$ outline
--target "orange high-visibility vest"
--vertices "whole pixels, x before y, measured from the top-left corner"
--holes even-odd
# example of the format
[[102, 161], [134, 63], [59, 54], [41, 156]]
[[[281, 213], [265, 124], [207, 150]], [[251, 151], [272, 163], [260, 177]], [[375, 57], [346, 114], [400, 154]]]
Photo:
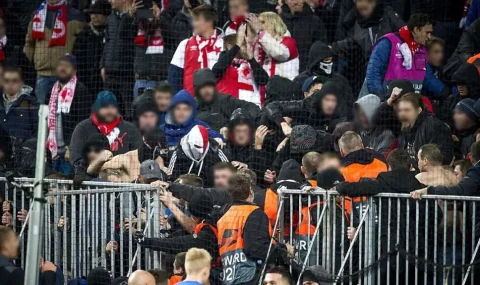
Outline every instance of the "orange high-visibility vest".
[[181, 282], [183, 278], [183, 276], [181, 275], [174, 275], [170, 277], [169, 281], [169, 285], [174, 285]]
[[256, 270], [256, 263], [245, 255], [244, 248], [243, 230], [246, 222], [251, 213], [257, 209], [259, 209], [259, 207], [255, 205], [233, 205], [230, 208], [217, 223], [218, 233], [218, 241], [220, 256], [222, 260], [223, 270], [223, 284], [230, 285], [252, 282], [255, 276]]
[[278, 213], [278, 195], [272, 189], [268, 188], [266, 190], [264, 207], [264, 211], [269, 219], [270, 225], [273, 228], [275, 224], [277, 215]]

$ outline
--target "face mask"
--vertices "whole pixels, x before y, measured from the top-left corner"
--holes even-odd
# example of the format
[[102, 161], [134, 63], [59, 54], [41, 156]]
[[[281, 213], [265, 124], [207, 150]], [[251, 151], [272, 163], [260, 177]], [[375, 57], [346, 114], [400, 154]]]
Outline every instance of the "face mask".
[[320, 62], [320, 66], [319, 66], [321, 70], [323, 70], [326, 74], [330, 75], [332, 73], [333, 63], [333, 62], [326, 63], [322, 62]]

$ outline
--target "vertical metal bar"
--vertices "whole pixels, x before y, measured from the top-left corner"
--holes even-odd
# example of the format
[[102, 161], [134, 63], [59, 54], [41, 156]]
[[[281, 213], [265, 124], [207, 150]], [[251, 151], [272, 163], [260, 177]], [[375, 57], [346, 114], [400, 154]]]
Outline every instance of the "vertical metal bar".
[[[473, 221], [472, 220], [472, 225], [476, 225], [476, 207], [477, 203], [475, 200], [473, 203], [472, 217]], [[475, 239], [475, 231], [472, 230], [472, 242], [471, 251], [473, 254], [474, 250], [474, 242], [473, 242]], [[475, 271], [474, 269], [471, 273], [471, 283], [472, 285], [475, 284]]]
[[[426, 261], [429, 256], [428, 254], [429, 230], [429, 202], [431, 202], [427, 199], [426, 201], [425, 199], [425, 231], [426, 237], [424, 243], [424, 250], [425, 250], [424, 254], [424, 258]], [[427, 273], [428, 271], [426, 266], [425, 265], [424, 272], [424, 285], [427, 285]]]
[[[462, 205], [462, 264], [465, 264], [466, 252], [466, 237], [467, 239], [466, 232], [466, 216], [467, 212], [466, 205], [466, 201], [463, 201]], [[466, 268], [462, 267], [462, 280], [465, 275], [465, 269]]]
[[[362, 270], [363, 269], [362, 265], [362, 261], [364, 257], [364, 240], [363, 232], [366, 230], [364, 230], [368, 225], [368, 218], [366, 218], [365, 221], [365, 226], [361, 229], [356, 228], [358, 232], [359, 230], [359, 245], [358, 252], [359, 256], [358, 261], [358, 270]], [[363, 212], [364, 206], [363, 201], [361, 198], [359, 203], [360, 205], [359, 209], [362, 216], [364, 215], [364, 210]], [[364, 276], [363, 272], [362, 275], [358, 276], [358, 280], [359, 284], [363, 284], [362, 277], [364, 277]], [[354, 208], [352, 204], [352, 212]]]
[[[34, 195], [35, 199], [31, 202], [33, 203], [32, 216], [28, 238], [27, 253], [27, 260], [25, 270], [25, 285], [37, 285], [39, 282], [39, 268], [38, 264], [42, 243], [42, 237], [44, 213], [44, 208], [41, 202], [44, 197], [43, 188], [43, 180], [45, 176], [45, 159], [37, 159], [36, 162], [35, 172]], [[40, 158], [44, 158], [46, 153], [46, 149], [45, 145], [47, 137], [47, 119], [49, 111], [47, 105], [41, 105], [39, 108], [39, 120], [36, 155]]]
[[100, 202], [101, 208], [100, 215], [101, 225], [100, 229], [101, 237], [100, 241], [101, 253], [101, 263], [104, 268], [107, 266], [106, 257], [105, 245], [102, 243], [103, 241], [108, 242], [107, 239], [106, 231], [107, 227], [107, 218], [106, 209], [107, 205], [106, 200], [106, 194], [102, 193], [100, 195]]
[[337, 256], [336, 249], [336, 242], [337, 238], [336, 234], [337, 230], [336, 211], [337, 211], [336, 198], [338, 196], [331, 196], [328, 200], [329, 204], [330, 202], [329, 208], [333, 210], [331, 212], [333, 219], [332, 228], [333, 226], [332, 234], [333, 236], [331, 244], [332, 244], [332, 269], [330, 273], [332, 273], [336, 272], [336, 254]]
[[[147, 218], [150, 217], [151, 208], [150, 201], [150, 193], [151, 192], [147, 191], [145, 193], [145, 207], [147, 219], [146, 223], [151, 223], [151, 221]], [[150, 252], [148, 249], [145, 249], [145, 259], [144, 257], [145, 263], [145, 268], [151, 268], [151, 262], [150, 264], [151, 259]], [[150, 237], [152, 237], [152, 235], [148, 234], [153, 230], [153, 226], [152, 228], [149, 224], [147, 234]]]
[[[326, 235], [326, 242], [327, 246], [326, 251], [326, 267], [327, 272], [331, 272], [332, 268], [331, 259], [332, 246], [335, 244], [331, 242], [331, 215], [332, 211], [330, 211], [329, 205], [330, 199], [329, 195], [325, 194], [322, 196], [324, 203], [324, 207], [327, 207], [325, 215], [326, 219], [326, 222], [322, 221], [322, 222], [325, 226], [323, 227], [327, 230], [322, 232]], [[320, 199], [320, 196], [317, 196], [317, 199]], [[332, 209], [335, 210], [335, 208]], [[318, 200], [317, 203], [319, 202]]]
[[85, 195], [81, 193], [80, 198], [80, 228], [81, 238], [80, 236], [81, 249], [80, 254], [81, 252], [81, 272], [82, 276], [86, 276], [87, 274], [87, 267], [86, 269], [87, 261], [87, 246], [86, 246], [88, 238], [87, 235], [85, 220], [85, 214], [86, 216], [85, 209], [86, 209], [85, 202]]
[[[380, 259], [382, 246], [381, 239], [382, 219], [382, 213], [383, 215], [382, 208], [382, 198], [378, 198], [378, 228], [377, 243], [378, 247], [376, 260]], [[377, 282], [380, 282], [381, 278], [381, 269], [379, 266], [377, 269]]]
[[453, 221], [453, 227], [452, 246], [453, 253], [452, 260], [452, 266], [453, 264], [452, 271], [452, 278], [453, 282], [455, 282], [456, 268], [455, 270], [456, 260], [456, 247], [457, 241], [456, 243], [457, 229], [457, 201], [453, 201], [454, 212]]
[[[348, 203], [350, 203], [350, 210], [351, 208], [350, 217], [350, 227], [353, 227], [353, 212], [354, 210], [353, 199], [349, 200]], [[353, 259], [350, 255], [349, 260], [349, 273], [350, 277], [352, 275], [353, 269]], [[352, 277], [351, 277], [349, 279], [349, 285], [352, 285], [353, 283]], [[352, 241], [350, 241], [350, 246], [352, 243]], [[348, 249], [347, 252], [348, 254]]]
[[51, 233], [50, 217], [48, 209], [48, 206], [45, 204], [41, 205], [44, 209], [44, 216], [45, 214], [44, 221], [44, 230], [45, 228], [44, 237], [44, 242], [45, 240], [44, 248], [44, 252], [43, 257], [46, 259], [50, 259], [50, 255], [49, 255], [51, 248], [51, 238], [50, 231]]
[[75, 195], [69, 195], [70, 198], [71, 196], [71, 226], [70, 230], [71, 234], [71, 244], [72, 268], [72, 272], [77, 275], [73, 276], [78, 276], [79, 273], [78, 268], [78, 263], [79, 261], [77, 255], [78, 248], [77, 239], [77, 214], [76, 212], [77, 208], [76, 204], [77, 196]]
[[56, 225], [58, 222], [60, 218], [60, 209], [61, 201], [59, 193], [59, 186], [57, 182], [56, 184], [53, 193], [49, 193], [55, 195], [54, 197], [49, 196], [47, 197], [48, 205], [52, 198], [53, 198], [54, 203], [53, 207], [54, 211], [54, 229], [53, 233], [54, 241], [54, 260], [55, 264], [59, 264], [60, 260], [60, 245], [61, 243], [59, 239], [60, 239], [60, 233], [57, 228]]
[[[397, 230], [396, 235], [397, 241], [396, 239], [396, 244], [399, 244], [400, 242], [400, 206], [401, 206], [400, 202], [400, 198], [396, 198], [397, 202]], [[396, 254], [396, 283], [394, 284], [400, 284], [399, 282], [400, 266], [400, 262], [399, 258], [400, 256], [398, 252]]]
[[[151, 191], [153, 192], [154, 202], [154, 209], [153, 228], [154, 238], [159, 238], [160, 234], [159, 232], [160, 230], [159, 222], [160, 212], [160, 204], [159, 195], [157, 191]], [[159, 256], [161, 256], [161, 252], [158, 252], [154, 251], [154, 268], [158, 268], [162, 269], [162, 265], [161, 265]], [[279, 220], [281, 221], [280, 227], [281, 231], [279, 232], [283, 233], [283, 219]], [[283, 217], [283, 206], [281, 210], [281, 216], [279, 217]], [[282, 239], [278, 239], [283, 242], [283, 237]], [[282, 197], [280, 197], [279, 201], [281, 201]]]
[[[21, 267], [24, 268], [25, 268], [25, 242], [24, 235], [22, 235], [21, 244]], [[23, 191], [21, 191], [21, 201], [22, 209], [25, 209], [25, 192]], [[33, 214], [30, 212], [31, 208], [29, 206], [29, 215]], [[16, 196], [16, 191], [17, 187], [14, 187], [14, 190]], [[4, 189], [8, 189], [7, 185], [5, 185], [6, 188]], [[6, 191], [6, 194], [8, 194], [8, 191]]]
[[[418, 250], [419, 242], [419, 204], [418, 200], [415, 200], [415, 223], [416, 221], [415, 228], [415, 256], [419, 257], [418, 256], [418, 254], [419, 248]], [[415, 285], [418, 285], [418, 262], [419, 261], [415, 260]]]
[[[62, 215], [64, 218], [64, 225], [62, 229], [62, 233], [63, 241], [62, 245], [63, 257], [63, 266], [64, 276], [66, 276], [68, 267], [66, 266], [71, 263], [68, 259], [69, 248], [68, 247], [67, 226], [69, 221], [68, 222], [67, 207], [67, 195], [63, 195], [61, 196], [62, 204]], [[72, 250], [74, 249], [69, 249]]]
[[[110, 195], [109, 207], [108, 208], [110, 211], [110, 240], [113, 241], [115, 240], [115, 207], [115, 194], [113, 191]], [[115, 260], [116, 254], [112, 245], [112, 249], [110, 255], [110, 259], [111, 273], [114, 278], [115, 278], [116, 274], [115, 269]], [[118, 248], [120, 259], [122, 259], [122, 249]]]
[[116, 195], [118, 195], [120, 202], [120, 210], [119, 214], [120, 216], [119, 220], [120, 228], [119, 226], [120, 234], [120, 238], [119, 245], [121, 254], [120, 257], [120, 276], [124, 276], [124, 268], [123, 270], [124, 264], [125, 253], [124, 250], [124, 202], [123, 192], [120, 192]]
[[443, 265], [442, 272], [443, 272], [442, 276], [442, 280], [445, 281], [447, 275], [445, 266], [447, 263], [446, 264], [446, 260], [447, 254], [446, 256], [447, 238], [447, 221], [448, 217], [447, 213], [448, 205], [448, 201], [446, 200], [444, 200], [443, 217]]
[[434, 264], [436, 264], [434, 268], [434, 284], [436, 284], [437, 280], [437, 273], [438, 269], [437, 262], [438, 242], [438, 213], [439, 201], [437, 200], [435, 200], [434, 215], [434, 248], [433, 252], [434, 256]]
[[[141, 231], [142, 230], [141, 226], [141, 222], [142, 204], [142, 197], [141, 193], [135, 192], [137, 197], [137, 231]], [[139, 250], [137, 250], [137, 268], [139, 269], [143, 268], [141, 266], [142, 254], [141, 249]]]
[[[133, 210], [132, 205], [133, 207], [132, 194], [133, 196], [134, 192], [125, 192], [128, 193], [129, 207], [128, 216], [129, 214], [129, 230], [131, 226], [132, 228]], [[132, 263], [133, 258], [132, 249], [133, 244], [132, 239], [132, 235], [130, 234], [128, 235], [129, 239], [129, 248], [128, 246], [129, 252], [129, 268], [132, 268], [133, 264]]]
[[[341, 244], [341, 263], [345, 262], [344, 261], [344, 253], [345, 243], [344, 245], [345, 239], [345, 216], [344, 218], [345, 212], [345, 201], [343, 197], [342, 196], [341, 203], [342, 212], [341, 227], [341, 238], [340, 236]], [[343, 279], [344, 281], [343, 277], [342, 280], [341, 284], [343, 285], [344, 284]]]
[[[410, 252], [409, 244], [410, 226], [410, 200], [407, 200], [406, 203], [406, 221], [406, 251], [409, 252]], [[406, 259], [406, 265], [405, 263], [406, 269], [405, 267], [406, 272], [405, 279], [408, 283], [409, 265], [409, 261], [407, 256]]]

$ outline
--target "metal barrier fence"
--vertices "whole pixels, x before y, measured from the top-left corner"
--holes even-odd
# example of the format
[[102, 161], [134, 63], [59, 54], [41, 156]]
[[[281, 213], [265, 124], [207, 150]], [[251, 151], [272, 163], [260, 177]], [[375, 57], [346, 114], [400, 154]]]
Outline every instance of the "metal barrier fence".
[[[317, 190], [308, 194], [297, 190], [279, 190], [279, 206], [276, 227], [279, 239], [296, 246], [296, 258], [302, 266], [302, 272], [308, 265], [322, 265], [332, 276], [325, 277], [338, 284], [475, 284], [479, 274], [478, 257], [480, 230], [480, 197], [436, 196], [426, 196], [421, 201], [413, 200], [406, 194], [381, 194], [374, 197], [352, 198], [338, 196], [335, 191]], [[139, 249], [129, 231], [144, 231], [148, 237], [162, 237], [160, 219], [164, 212], [157, 191], [148, 185], [100, 182], [85, 182], [80, 189], [73, 189], [72, 180], [46, 180], [45, 223], [41, 254], [45, 259], [60, 265], [67, 280], [87, 275], [90, 270], [100, 265], [110, 270], [113, 276], [125, 276], [133, 268], [161, 268], [166, 264], [161, 253], [145, 249]], [[27, 212], [32, 204], [27, 194], [33, 187], [33, 179], [18, 178], [13, 185], [3, 179], [5, 200], [10, 201], [10, 209], [3, 208], [2, 222], [9, 221], [21, 237], [21, 248], [17, 264], [24, 268], [27, 237], [29, 233]], [[106, 246], [111, 241], [115, 241], [107, 252]], [[127, 220], [130, 227], [124, 227]], [[357, 228], [353, 232], [350, 227]]]
[[478, 254], [480, 242], [480, 197], [438, 196], [426, 196], [420, 200], [412, 200], [408, 194], [382, 194], [372, 197], [351, 198], [339, 196], [335, 191], [317, 190], [308, 194], [297, 190], [280, 190], [279, 195], [279, 207], [276, 226], [278, 238], [295, 246], [297, 262], [302, 265], [302, 273], [308, 265], [322, 265], [331, 275], [324, 278], [335, 284], [477, 284], [479, 275]]
[[[74, 189], [71, 180], [52, 180], [46, 179], [44, 183], [46, 195], [45, 208], [44, 231], [41, 254], [45, 260], [51, 261], [62, 268], [66, 280], [83, 276], [87, 276], [89, 271], [95, 267], [102, 266], [108, 269], [114, 277], [125, 276], [132, 270], [139, 269], [162, 268], [162, 255], [158, 252], [146, 249], [139, 249], [130, 232], [143, 231], [148, 237], [160, 237], [161, 233], [159, 217], [165, 215], [157, 191], [148, 185], [121, 183], [97, 182], [85, 182], [80, 189]], [[2, 223], [7, 220], [20, 237], [20, 250], [16, 264], [25, 269], [26, 242], [29, 231], [28, 222], [31, 203], [27, 193], [33, 189], [33, 179], [19, 178], [12, 184], [5, 180], [1, 181], [5, 186], [5, 200], [11, 203], [3, 208]], [[112, 245], [107, 251], [107, 244], [112, 241]]]

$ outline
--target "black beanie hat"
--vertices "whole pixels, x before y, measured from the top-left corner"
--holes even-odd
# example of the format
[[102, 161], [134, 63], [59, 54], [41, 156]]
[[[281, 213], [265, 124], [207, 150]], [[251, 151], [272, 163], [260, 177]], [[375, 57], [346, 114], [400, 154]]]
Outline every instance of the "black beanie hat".
[[108, 271], [102, 267], [98, 267], [94, 269], [88, 274], [87, 280], [87, 284], [90, 285], [100, 285], [111, 284], [112, 280], [110, 275]]
[[201, 219], [207, 219], [212, 211], [213, 209], [213, 203], [210, 197], [200, 194], [195, 194], [188, 202], [188, 210], [192, 215]]
[[152, 112], [156, 114], [158, 114], [158, 110], [156, 104], [152, 101], [154, 100], [143, 100], [139, 102], [138, 103], [135, 109], [135, 118], [138, 120], [139, 117], [143, 114], [147, 112]]

